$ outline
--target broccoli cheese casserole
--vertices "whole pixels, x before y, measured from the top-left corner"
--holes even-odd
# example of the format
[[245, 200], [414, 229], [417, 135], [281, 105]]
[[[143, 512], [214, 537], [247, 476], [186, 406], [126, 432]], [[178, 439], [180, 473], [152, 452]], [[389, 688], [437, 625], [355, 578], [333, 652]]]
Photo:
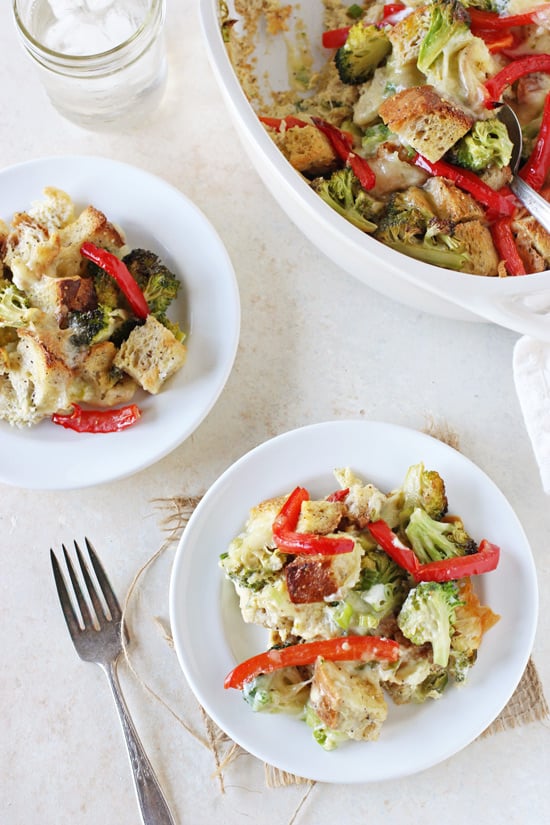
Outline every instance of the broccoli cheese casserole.
[[[26, 212], [16, 212], [9, 225], [0, 221], [0, 418], [18, 427], [33, 425], [52, 415], [54, 422], [88, 431], [110, 431], [122, 428], [140, 416], [137, 406], [124, 408], [124, 414], [106, 410], [130, 401], [139, 389], [156, 394], [167, 379], [183, 366], [186, 355], [183, 330], [165, 314], [180, 288], [178, 279], [151, 250], [129, 249], [122, 229], [111, 223], [103, 213], [91, 205], [78, 212], [69, 194], [52, 187], [45, 189], [43, 199], [32, 204]], [[82, 410], [80, 403], [101, 408], [97, 413]]]
[[[441, 267], [482, 276], [516, 276], [550, 268], [550, 236], [517, 200], [511, 189], [513, 145], [498, 110], [504, 102], [514, 110], [522, 127], [524, 145], [518, 174], [547, 200], [550, 193], [550, 4], [529, 0], [409, 0], [396, 3], [374, 0], [352, 3], [335, 0], [305, 0], [288, 5], [277, 0], [234, 0], [233, 11], [222, 14], [222, 29], [229, 55], [243, 89], [271, 138], [296, 170], [328, 205], [359, 229], [401, 253]], [[270, 89], [255, 51], [282, 45], [288, 50], [288, 88]], [[320, 42], [308, 42], [301, 14], [316, 4], [324, 28]]]
[[292, 493], [259, 503], [252, 509], [243, 531], [235, 537], [220, 559], [221, 568], [236, 590], [243, 619], [269, 630], [270, 648], [237, 665], [225, 680], [225, 687], [239, 689], [254, 711], [294, 713], [311, 727], [316, 741], [329, 750], [348, 740], [376, 740], [388, 713], [386, 695], [397, 704], [420, 703], [441, 697], [449, 684], [463, 684], [476, 660], [484, 633], [499, 619], [489, 607], [482, 605], [472, 586], [472, 577], [496, 569], [500, 548], [484, 539], [478, 545], [458, 516], [449, 516], [444, 479], [421, 463], [410, 467], [400, 487], [387, 494], [346, 468], [335, 471], [339, 489], [321, 500], [311, 500], [308, 491], [298, 486]]

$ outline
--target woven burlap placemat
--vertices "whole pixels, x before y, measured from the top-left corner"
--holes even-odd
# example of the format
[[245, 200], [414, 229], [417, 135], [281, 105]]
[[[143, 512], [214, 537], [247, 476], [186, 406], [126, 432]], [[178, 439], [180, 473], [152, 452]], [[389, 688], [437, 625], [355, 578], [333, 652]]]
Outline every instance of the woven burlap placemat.
[[[481, 738], [534, 722], [549, 720], [550, 712], [534, 662], [530, 658], [516, 690], [503, 710], [482, 734]], [[156, 692], [147, 683], [137, 671], [127, 650], [126, 661], [135, 678], [148, 693], [168, 710], [179, 724], [200, 743], [211, 751], [215, 765], [213, 773], [217, 778], [221, 792], [225, 792], [224, 773], [232, 762], [245, 752], [235, 743], [212, 721], [203, 708], [199, 707], [203, 728], [202, 732], [197, 731], [183, 718]], [[137, 572], [127, 594], [124, 606], [124, 617], [128, 620], [132, 601], [138, 592], [144, 575], [158, 559], [176, 548], [189, 519], [202, 496], [175, 496], [170, 498], [158, 499], [153, 502], [158, 512], [162, 528], [166, 536], [162, 545]], [[266, 787], [274, 788], [303, 783], [308, 786], [288, 825], [295, 823], [299, 811], [305, 802], [315, 783], [265, 764], [264, 769]], [[424, 431], [457, 448], [458, 444], [456, 436], [442, 428], [429, 424]], [[157, 616], [151, 616], [166, 643], [173, 646], [170, 628], [165, 621]]]

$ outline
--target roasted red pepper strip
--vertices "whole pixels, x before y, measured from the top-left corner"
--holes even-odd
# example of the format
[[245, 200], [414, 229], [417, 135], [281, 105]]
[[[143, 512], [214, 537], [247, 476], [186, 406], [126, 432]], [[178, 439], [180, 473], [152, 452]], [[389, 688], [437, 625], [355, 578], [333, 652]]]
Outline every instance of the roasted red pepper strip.
[[530, 24], [534, 22], [537, 15], [544, 11], [550, 9], [550, 4], [542, 4], [529, 11], [513, 15], [504, 15], [502, 16], [495, 12], [486, 11], [470, 7], [468, 10], [473, 28], [481, 28], [486, 30], [507, 29]]
[[97, 433], [108, 433], [120, 431], [134, 424], [141, 417], [141, 412], [137, 405], [132, 404], [116, 409], [94, 410], [84, 410], [77, 404], [73, 404], [73, 409], [71, 413], [55, 413], [50, 417], [53, 423], [78, 432]]
[[447, 178], [454, 182], [458, 187], [468, 192], [480, 203], [488, 208], [496, 215], [512, 216], [517, 208], [513, 195], [504, 194], [491, 188], [474, 173], [469, 170], [458, 167], [441, 160], [433, 163], [417, 152], [411, 160], [418, 166], [433, 175]]
[[138, 318], [144, 319], [149, 315], [149, 309], [146, 300], [139, 286], [125, 264], [113, 254], [106, 250], [101, 248], [90, 242], [84, 242], [81, 246], [80, 251], [83, 257], [87, 258], [111, 275], [125, 296], [132, 310]]
[[339, 48], [345, 44], [350, 28], [350, 26], [334, 29], [323, 32], [322, 37], [322, 45], [326, 48], [330, 49]]
[[301, 120], [293, 116], [286, 116], [282, 118], [260, 116], [259, 118], [262, 123], [280, 132], [284, 129], [296, 127], [302, 128], [309, 125], [306, 121]]
[[356, 542], [351, 538], [343, 537], [327, 536], [311, 533], [294, 532], [299, 519], [302, 502], [309, 499], [309, 492], [304, 488], [296, 487], [289, 496], [274, 520], [272, 530], [276, 546], [285, 552], [293, 554], [312, 554], [333, 555], [351, 552], [354, 548]]
[[415, 575], [420, 565], [417, 557], [413, 550], [402, 543], [386, 522], [382, 520], [379, 520], [368, 524], [368, 528], [374, 539], [393, 561], [413, 575]]
[[473, 26], [471, 28], [472, 34], [482, 39], [485, 43], [492, 54], [498, 53], [506, 49], [514, 48], [518, 43], [520, 39], [512, 31], [498, 30], [487, 31]]
[[546, 95], [541, 124], [537, 140], [529, 158], [523, 166], [519, 174], [522, 179], [537, 191], [541, 190], [550, 171], [550, 95]]
[[232, 688], [241, 689], [246, 682], [263, 673], [269, 673], [275, 670], [286, 667], [313, 665], [319, 656], [331, 661], [367, 661], [380, 660], [394, 662], [399, 658], [399, 644], [393, 640], [372, 636], [346, 636], [337, 638], [293, 645], [277, 649], [271, 649], [252, 657], [236, 666], [224, 679], [224, 688]]
[[417, 582], [423, 581], [444, 582], [481, 574], [493, 571], [498, 566], [500, 555], [500, 547], [485, 540], [482, 540], [476, 553], [428, 563], [420, 565], [417, 571], [413, 575]]
[[345, 499], [349, 493], [349, 488], [345, 488], [336, 491], [326, 497], [326, 501], [335, 502], [341, 501]]
[[505, 262], [507, 273], [512, 276], [525, 275], [526, 273], [525, 267], [519, 254], [511, 228], [511, 218], [501, 218], [492, 224], [490, 228], [493, 241], [500, 258]]
[[350, 138], [342, 131], [320, 118], [313, 117], [312, 120], [319, 130], [323, 132], [329, 140], [334, 151], [339, 158], [352, 169], [364, 189], [369, 190], [373, 188], [376, 182], [375, 174], [370, 167], [367, 161], [352, 150]]
[[383, 12], [383, 19], [386, 19], [399, 12], [404, 11], [407, 7], [402, 3], [388, 3], [384, 5]]
[[485, 106], [492, 109], [496, 101], [498, 102], [505, 88], [513, 83], [521, 77], [536, 72], [550, 72], [550, 54], [533, 54], [523, 57], [521, 57], [510, 62], [494, 76], [485, 82], [485, 88], [488, 94]]

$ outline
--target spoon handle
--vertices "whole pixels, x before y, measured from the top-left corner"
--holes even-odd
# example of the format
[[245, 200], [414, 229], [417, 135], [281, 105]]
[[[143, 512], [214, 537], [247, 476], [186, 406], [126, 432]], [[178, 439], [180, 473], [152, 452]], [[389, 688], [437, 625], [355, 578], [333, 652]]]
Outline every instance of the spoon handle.
[[514, 176], [510, 186], [513, 192], [527, 209], [539, 222], [549, 233], [550, 231], [550, 203], [548, 202], [518, 176]]

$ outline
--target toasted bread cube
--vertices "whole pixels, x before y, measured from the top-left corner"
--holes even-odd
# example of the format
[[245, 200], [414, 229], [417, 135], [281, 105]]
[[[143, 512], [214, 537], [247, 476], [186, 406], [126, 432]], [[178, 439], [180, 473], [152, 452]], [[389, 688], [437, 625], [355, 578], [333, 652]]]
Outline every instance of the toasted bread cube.
[[431, 197], [438, 215], [441, 219], [455, 222], [480, 219], [484, 219], [484, 210], [472, 196], [460, 189], [450, 181], [441, 177], [432, 177], [427, 180], [423, 188]]
[[317, 602], [329, 598], [337, 597], [339, 592], [355, 585], [359, 577], [361, 560], [361, 551], [356, 547], [352, 552], [328, 556], [305, 556], [299, 555], [285, 566], [285, 578], [290, 600], [295, 604], [303, 604]]
[[430, 27], [431, 19], [431, 7], [427, 5], [417, 9], [394, 25], [387, 28], [387, 35], [392, 45], [392, 57], [396, 64], [400, 66], [410, 62], [416, 62], [418, 58], [421, 44]]
[[470, 258], [466, 268], [471, 273], [475, 275], [497, 276], [499, 259], [489, 229], [481, 221], [473, 220], [457, 224], [454, 230], [454, 237], [461, 241], [465, 246]]
[[104, 341], [91, 346], [79, 366], [79, 376], [85, 386], [83, 400], [89, 403], [104, 406], [113, 406], [126, 403], [133, 397], [138, 387], [137, 383], [129, 374], [123, 374], [117, 381], [111, 370], [117, 351], [115, 345], [110, 341]]
[[514, 221], [513, 226], [518, 250], [526, 268], [526, 272], [537, 272], [546, 270], [550, 262], [550, 235], [537, 221], [533, 216], [526, 214]]
[[126, 372], [139, 383], [142, 388], [153, 394], [157, 394], [165, 381], [182, 367], [186, 358], [186, 347], [176, 339], [172, 332], [157, 320], [153, 315], [149, 314], [144, 324], [133, 329], [128, 338], [121, 346], [114, 360], [114, 365]]
[[393, 133], [397, 134], [403, 142], [409, 145], [432, 162], [438, 161], [473, 125], [474, 119], [464, 111], [440, 96], [434, 87], [425, 85], [402, 90], [384, 101], [379, 110], [380, 116]]
[[307, 500], [302, 502], [299, 521], [297, 527], [298, 532], [325, 534], [332, 532], [336, 530], [344, 512], [344, 505], [340, 502], [334, 502], [323, 500], [316, 501]]
[[295, 126], [280, 132], [270, 131], [271, 136], [292, 166], [297, 170], [307, 176], [313, 177], [325, 174], [336, 168], [337, 164], [336, 156], [327, 137], [313, 125]]
[[351, 670], [347, 665], [318, 658], [315, 664], [309, 701], [312, 708], [323, 723], [332, 730], [344, 733], [353, 740], [377, 740], [381, 727], [387, 717], [388, 709], [378, 679], [372, 671], [365, 669], [358, 671]]

